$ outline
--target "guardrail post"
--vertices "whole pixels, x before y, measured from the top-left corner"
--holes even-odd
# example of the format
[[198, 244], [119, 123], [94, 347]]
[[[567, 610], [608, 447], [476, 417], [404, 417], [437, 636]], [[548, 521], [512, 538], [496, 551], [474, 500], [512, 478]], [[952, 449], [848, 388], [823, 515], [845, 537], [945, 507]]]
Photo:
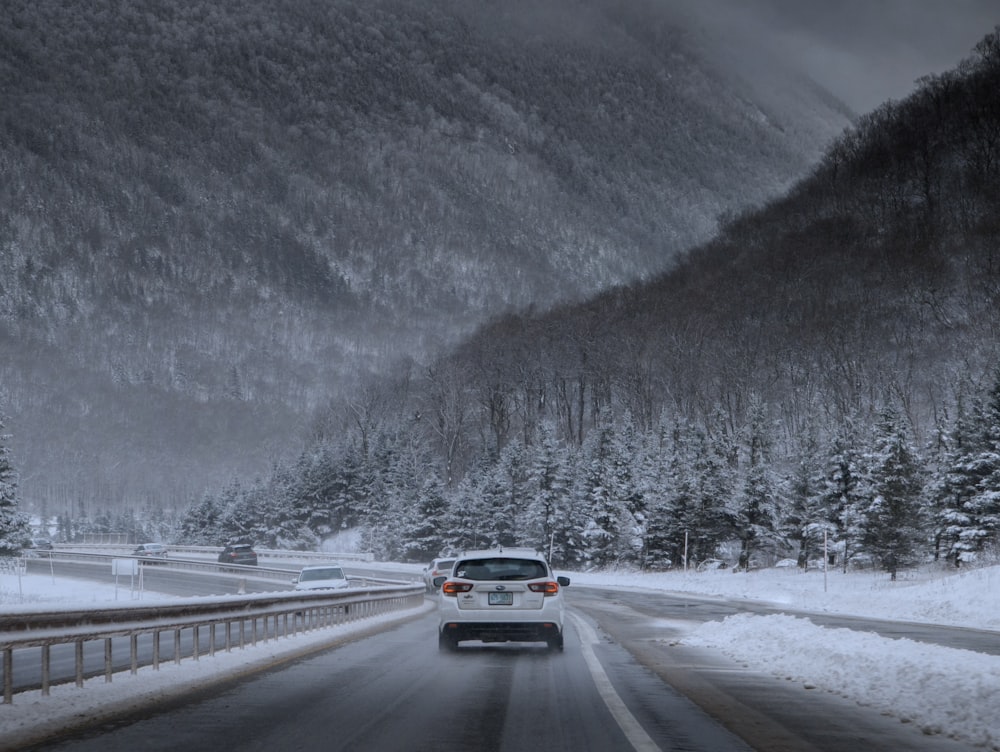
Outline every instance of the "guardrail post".
[[181, 629], [177, 627], [174, 631], [174, 663], [178, 665], [181, 663]]
[[75, 683], [78, 688], [83, 687], [84, 681], [84, 673], [83, 666], [84, 662], [83, 657], [83, 640], [75, 640]]
[[158, 670], [160, 661], [160, 630], [153, 630], [152, 666], [154, 670]]
[[46, 644], [41, 647], [41, 692], [43, 696], [48, 696], [50, 692], [49, 688], [50, 682], [50, 646]]
[[200, 648], [199, 639], [199, 627], [197, 624], [192, 626], [192, 649], [193, 659], [198, 662], [199, 659]]
[[106, 683], [112, 682], [113, 669], [112, 648], [112, 638], [109, 637], [104, 639], [105, 645], [105, 679]]
[[209, 625], [209, 656], [213, 658], [215, 654], [216, 632], [216, 623], [214, 622]]
[[130, 636], [130, 673], [134, 675], [137, 674], [138, 664], [138, 633], [132, 633]]
[[6, 648], [3, 652], [4, 686], [3, 691], [3, 704], [12, 704], [13, 684], [13, 675], [12, 648]]

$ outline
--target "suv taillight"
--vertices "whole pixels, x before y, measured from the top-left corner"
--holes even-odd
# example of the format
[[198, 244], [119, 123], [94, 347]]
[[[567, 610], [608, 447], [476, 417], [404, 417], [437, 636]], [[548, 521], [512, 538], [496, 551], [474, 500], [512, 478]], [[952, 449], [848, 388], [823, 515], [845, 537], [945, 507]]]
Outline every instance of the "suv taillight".
[[559, 584], [554, 581], [546, 581], [548, 582], [529, 583], [528, 588], [533, 592], [540, 592], [547, 596], [551, 596], [557, 594], [559, 591]]
[[473, 586], [471, 583], [466, 583], [450, 581], [447, 581], [442, 584], [441, 591], [445, 596], [457, 597], [457, 594], [467, 592], [471, 590]]

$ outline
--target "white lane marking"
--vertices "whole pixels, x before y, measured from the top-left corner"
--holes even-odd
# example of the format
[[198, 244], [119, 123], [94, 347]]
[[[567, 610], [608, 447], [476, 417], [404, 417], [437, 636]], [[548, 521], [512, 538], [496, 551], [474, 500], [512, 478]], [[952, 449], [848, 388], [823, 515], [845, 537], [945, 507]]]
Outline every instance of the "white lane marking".
[[663, 752], [628, 709], [624, 702], [615, 690], [608, 676], [593, 650], [592, 645], [599, 642], [596, 632], [581, 618], [575, 614], [568, 614], [574, 622], [581, 641], [583, 655], [599, 693], [616, 721], [636, 752]]

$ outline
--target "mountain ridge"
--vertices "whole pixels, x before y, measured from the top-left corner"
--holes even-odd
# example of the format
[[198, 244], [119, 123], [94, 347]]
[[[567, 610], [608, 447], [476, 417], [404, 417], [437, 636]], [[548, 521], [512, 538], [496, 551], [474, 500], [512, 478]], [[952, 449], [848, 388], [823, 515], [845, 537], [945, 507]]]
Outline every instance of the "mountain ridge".
[[268, 462], [277, 445], [296, 446], [310, 413], [398, 361], [429, 358], [496, 314], [577, 299], [663, 270], [683, 249], [713, 233], [719, 216], [778, 194], [819, 155], [819, 144], [843, 129], [848, 113], [808, 83], [787, 84], [798, 109], [788, 116], [756, 98], [737, 72], [717, 69], [697, 33], [679, 25], [678, 4], [546, 1], [531, 4], [531, 19], [486, 2], [226, 2], [165, 6], [145, 0], [123, 4], [102, 0], [82, 6], [42, 0], [6, 3], [0, 46], [0, 81], [9, 103], [0, 122], [0, 281], [0, 333], [7, 342], [0, 388], [27, 499], [36, 504], [182, 504], [195, 489]]

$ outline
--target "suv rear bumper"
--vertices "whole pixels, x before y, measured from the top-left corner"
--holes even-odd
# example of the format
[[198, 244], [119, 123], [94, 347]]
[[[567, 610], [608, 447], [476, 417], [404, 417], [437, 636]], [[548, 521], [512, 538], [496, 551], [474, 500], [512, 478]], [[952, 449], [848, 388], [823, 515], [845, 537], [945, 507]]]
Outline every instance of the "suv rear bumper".
[[554, 621], [469, 622], [461, 621], [443, 621], [440, 628], [442, 636], [456, 643], [465, 640], [480, 640], [486, 642], [532, 642], [541, 641], [550, 642], [558, 639], [561, 633], [560, 625]]

